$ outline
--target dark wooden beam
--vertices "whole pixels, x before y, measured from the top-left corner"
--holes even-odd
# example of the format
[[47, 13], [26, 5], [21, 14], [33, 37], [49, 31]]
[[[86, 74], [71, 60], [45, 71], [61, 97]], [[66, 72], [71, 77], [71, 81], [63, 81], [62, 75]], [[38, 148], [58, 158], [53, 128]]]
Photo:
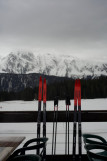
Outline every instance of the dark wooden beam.
[[[46, 160], [47, 161], [73, 161], [73, 160], [72, 157], [73, 159], [72, 155], [57, 155], [53, 156], [51, 155], [47, 155]], [[81, 161], [89, 161], [87, 155], [82, 155], [81, 157]], [[76, 160], [74, 161], [79, 161], [78, 156], [77, 154], [76, 156]]]
[[[38, 112], [34, 111], [8, 111], [10, 112], [6, 111], [1, 111], [0, 114], [0, 122], [4, 123], [13, 122], [13, 123], [18, 122], [36, 122], [37, 120], [37, 118]], [[82, 122], [107, 122], [107, 110], [101, 111], [102, 110], [97, 111], [93, 110], [95, 111], [81, 111], [82, 117], [81, 115], [82, 119]], [[58, 122], [65, 122], [66, 120], [66, 116], [65, 111], [58, 111]], [[47, 111], [47, 122], [53, 122], [53, 111]], [[70, 117], [69, 115], [70, 120], [68, 121], [73, 122], [73, 111], [70, 111]]]

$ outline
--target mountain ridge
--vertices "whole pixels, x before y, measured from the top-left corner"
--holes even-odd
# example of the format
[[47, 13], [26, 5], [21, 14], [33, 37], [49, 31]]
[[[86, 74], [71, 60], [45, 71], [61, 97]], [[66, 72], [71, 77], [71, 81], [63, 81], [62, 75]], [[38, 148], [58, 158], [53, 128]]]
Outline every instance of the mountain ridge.
[[4, 73], [23, 74], [38, 73], [47, 75], [63, 77], [76, 78], [87, 78], [88, 76], [92, 77], [92, 78], [101, 76], [102, 75], [107, 76], [107, 63], [103, 62], [97, 62], [93, 60], [93, 61], [84, 60], [74, 57], [70, 55], [57, 55], [48, 53], [44, 54], [45, 55], [39, 54], [35, 55], [34, 53], [30, 52], [16, 51], [18, 52], [12, 52], [6, 56], [1, 58], [0, 59], [0, 73]]

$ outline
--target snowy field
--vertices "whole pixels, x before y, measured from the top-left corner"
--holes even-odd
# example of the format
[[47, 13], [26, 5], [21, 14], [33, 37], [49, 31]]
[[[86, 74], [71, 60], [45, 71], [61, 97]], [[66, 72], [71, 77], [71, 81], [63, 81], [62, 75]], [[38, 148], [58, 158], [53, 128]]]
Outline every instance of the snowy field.
[[[25, 136], [26, 138], [22, 144], [25, 144], [23, 143], [27, 141], [26, 140], [36, 137], [36, 132], [37, 126], [36, 128], [36, 123], [0, 123], [0, 136]], [[38, 102], [36, 101], [6, 101], [4, 102], [0, 102], [0, 111], [37, 111], [38, 107]], [[103, 122], [101, 123], [82, 123], [82, 133], [89, 133], [96, 134], [100, 135], [106, 139], [107, 139], [107, 123]], [[107, 110], [107, 99], [89, 99], [87, 100], [82, 100], [82, 110]], [[64, 146], [65, 138], [65, 123], [58, 123], [58, 128], [57, 133], [58, 131], [57, 138], [57, 146], [56, 148], [57, 154], [64, 154], [65, 150], [65, 144]], [[52, 144], [51, 146], [52, 140], [52, 123], [47, 123], [47, 136], [49, 139], [47, 147], [47, 153], [50, 154], [51, 154]], [[72, 146], [73, 134], [72, 136], [73, 130], [73, 123], [70, 123], [70, 154], [72, 154]], [[47, 111], [52, 111], [54, 107], [54, 105], [53, 101], [48, 101], [47, 104]], [[59, 101], [59, 110], [65, 110], [65, 101]], [[74, 102], [75, 101], [71, 100], [71, 104], [70, 108], [71, 112], [73, 110]], [[83, 153], [85, 153], [84, 146], [82, 146], [83, 148]], [[42, 132], [42, 125], [41, 127], [41, 134]], [[22, 145], [18, 146], [21, 147]], [[78, 154], [78, 149], [77, 152]]]

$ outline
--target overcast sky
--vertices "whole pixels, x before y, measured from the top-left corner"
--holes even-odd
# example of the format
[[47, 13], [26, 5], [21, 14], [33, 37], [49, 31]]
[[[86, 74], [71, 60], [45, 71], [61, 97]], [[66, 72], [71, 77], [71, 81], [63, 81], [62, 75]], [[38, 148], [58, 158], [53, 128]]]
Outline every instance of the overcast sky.
[[27, 50], [35, 52], [53, 52], [66, 54], [70, 54], [74, 56], [83, 57], [94, 57], [103, 59], [107, 58], [107, 0], [0, 0], [0, 55], [5, 55], [14, 50]]

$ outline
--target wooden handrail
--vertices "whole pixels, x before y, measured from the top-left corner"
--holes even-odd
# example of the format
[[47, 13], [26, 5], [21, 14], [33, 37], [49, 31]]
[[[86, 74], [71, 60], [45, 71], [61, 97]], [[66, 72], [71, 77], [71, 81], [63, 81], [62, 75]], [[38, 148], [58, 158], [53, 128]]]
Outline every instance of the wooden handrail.
[[[1, 111], [0, 114], [0, 122], [4, 123], [8, 122], [6, 123], [12, 122], [10, 123], [14, 122], [12, 123], [19, 122], [35, 122], [37, 121], [37, 117], [38, 113], [37, 111]], [[81, 111], [81, 116], [82, 122], [107, 122], [107, 110], [102, 110], [94, 111], [96, 110], [91, 111], [87, 110], [88, 111]], [[58, 122], [65, 122], [66, 120], [66, 116], [65, 111], [58, 111]], [[47, 116], [46, 121], [49, 122], [53, 122], [53, 111], [47, 111]], [[69, 117], [69, 121], [72, 122], [73, 122], [73, 111], [70, 111]], [[41, 115], [43, 114], [41, 111]]]

